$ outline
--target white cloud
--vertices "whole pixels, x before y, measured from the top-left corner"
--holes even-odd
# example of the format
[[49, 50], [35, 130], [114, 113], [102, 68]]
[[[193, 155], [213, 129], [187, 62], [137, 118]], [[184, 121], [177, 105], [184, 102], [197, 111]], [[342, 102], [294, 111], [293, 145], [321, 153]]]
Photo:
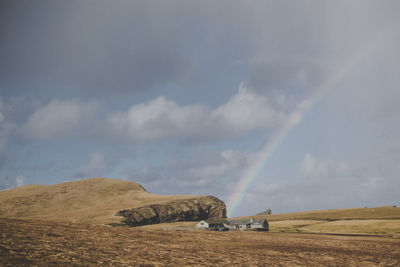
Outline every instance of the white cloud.
[[0, 125], [2, 123], [4, 119], [4, 115], [0, 112]]
[[306, 153], [301, 165], [300, 169], [302, 174], [306, 177], [321, 177], [336, 176], [344, 173], [348, 170], [348, 166], [345, 162], [325, 161], [319, 160], [309, 153]]
[[89, 163], [85, 166], [81, 168], [79, 172], [75, 176], [81, 178], [96, 177], [103, 177], [105, 176], [104, 172], [106, 171], [108, 164], [105, 159], [103, 155], [100, 153], [92, 153], [91, 156]]
[[286, 118], [284, 114], [278, 111], [274, 110], [268, 102], [267, 97], [255, 94], [245, 87], [243, 83], [239, 87], [238, 93], [231, 97], [228, 102], [222, 105], [212, 112], [212, 119], [224, 126], [231, 131], [238, 133], [243, 133], [254, 129], [265, 128], [271, 128], [282, 125]]
[[[111, 113], [103, 120], [96, 119], [94, 115], [98, 108], [97, 102], [84, 102], [77, 100], [61, 100], [55, 99], [47, 104], [36, 109], [28, 118], [26, 122], [20, 129], [23, 137], [30, 139], [48, 139], [67, 138], [76, 135], [90, 137], [94, 134], [115, 140], [123, 138], [137, 142], [145, 142], [157, 140], [173, 139], [183, 141], [196, 141], [215, 140], [244, 135], [251, 131], [259, 129], [278, 129], [287, 123], [292, 121], [295, 114], [282, 111], [283, 107], [276, 108], [267, 96], [255, 94], [242, 83], [239, 87], [239, 91], [224, 103], [214, 109], [202, 104], [180, 105], [173, 101], [160, 96], [146, 103], [142, 103], [131, 106], [127, 111], [123, 111]], [[280, 99], [271, 99], [276, 102]]]
[[113, 113], [108, 117], [107, 121], [117, 134], [125, 134], [137, 140], [151, 140], [172, 137], [177, 137], [189, 134], [195, 134], [197, 130], [201, 130], [201, 126], [206, 120], [209, 112], [207, 108], [199, 104], [195, 105], [181, 106], [177, 105], [174, 101], [168, 100], [161, 96], [145, 104], [134, 105], [126, 112]]
[[110, 114], [107, 119], [108, 124], [112, 130], [112, 134], [128, 137], [138, 141], [144, 141], [171, 138], [182, 138], [186, 140], [201, 139], [216, 139], [224, 137], [244, 134], [252, 130], [278, 127], [282, 125], [287, 118], [284, 113], [273, 109], [268, 102], [266, 97], [255, 94], [241, 85], [237, 94], [234, 95], [225, 103], [213, 110], [204, 105], [200, 104], [181, 106], [176, 103], [161, 96], [147, 103], [132, 106], [128, 111]]
[[75, 135], [88, 128], [88, 124], [91, 120], [97, 108], [97, 104], [93, 102], [86, 103], [76, 100], [68, 100], [62, 101], [54, 98], [51, 102], [44, 106], [39, 108], [30, 115], [26, 123], [23, 125], [22, 130], [23, 135], [28, 138], [33, 139], [61, 138], [66, 136]]

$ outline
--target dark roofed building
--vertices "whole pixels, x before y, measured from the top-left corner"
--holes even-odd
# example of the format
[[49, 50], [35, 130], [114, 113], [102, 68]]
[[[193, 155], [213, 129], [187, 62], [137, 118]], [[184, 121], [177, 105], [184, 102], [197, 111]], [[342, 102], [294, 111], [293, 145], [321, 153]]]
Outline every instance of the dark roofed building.
[[252, 218], [248, 220], [230, 220], [222, 219], [212, 220], [214, 219], [208, 220], [203, 220], [196, 224], [196, 228], [205, 229], [212, 229], [216, 230], [216, 229], [220, 230], [224, 229], [241, 230], [250, 230], [269, 231], [269, 225], [268, 221], [264, 218], [265, 219], [256, 219]]
[[196, 227], [199, 228], [207, 228], [218, 229], [229, 228], [229, 221], [225, 219], [211, 219], [207, 220], [203, 220], [196, 224]]
[[268, 221], [264, 218], [265, 219], [256, 219], [252, 218], [249, 220], [230, 220], [230, 228], [235, 229], [244, 230], [248, 229], [249, 230], [253, 229], [256, 230], [261, 230], [268, 231], [269, 229], [269, 225]]

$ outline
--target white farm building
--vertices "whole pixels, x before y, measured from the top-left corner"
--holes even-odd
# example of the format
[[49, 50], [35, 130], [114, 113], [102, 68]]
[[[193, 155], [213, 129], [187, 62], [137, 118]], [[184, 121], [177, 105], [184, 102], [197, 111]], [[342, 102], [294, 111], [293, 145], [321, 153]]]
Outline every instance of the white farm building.
[[252, 230], [269, 231], [269, 225], [268, 221], [264, 218], [265, 219], [256, 219], [252, 218], [249, 220], [230, 220], [230, 228], [240, 230]]
[[196, 224], [196, 228], [202, 229], [225, 230], [227, 229], [232, 230], [248, 230], [265, 231], [269, 231], [269, 224], [267, 220], [265, 219], [256, 219], [252, 218], [248, 220], [227, 220], [223, 219], [217, 220], [203, 220], [199, 222]]
[[229, 228], [229, 221], [222, 219], [218, 220], [203, 220], [196, 224], [196, 228], [205, 229], [225, 229]]

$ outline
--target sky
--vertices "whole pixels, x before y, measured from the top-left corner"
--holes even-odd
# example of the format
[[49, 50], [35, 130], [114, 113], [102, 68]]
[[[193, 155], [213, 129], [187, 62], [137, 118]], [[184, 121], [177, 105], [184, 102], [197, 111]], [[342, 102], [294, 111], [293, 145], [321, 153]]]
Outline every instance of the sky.
[[2, 0], [0, 8], [0, 190], [31, 184], [51, 184], [93, 177], [105, 177], [129, 180], [140, 183], [151, 193], [170, 194], [214, 195], [226, 202], [229, 216], [251, 215], [270, 208], [275, 213], [323, 209], [399, 205], [400, 166], [400, 1], [367, 1], [149, 1], [96, 0], [46, 1]]

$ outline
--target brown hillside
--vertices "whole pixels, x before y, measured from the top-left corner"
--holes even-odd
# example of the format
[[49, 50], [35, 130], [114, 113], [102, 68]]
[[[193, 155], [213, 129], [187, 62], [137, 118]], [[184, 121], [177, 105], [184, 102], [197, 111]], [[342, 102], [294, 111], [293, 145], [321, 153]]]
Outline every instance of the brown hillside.
[[323, 221], [340, 220], [381, 219], [400, 219], [400, 208], [391, 206], [382, 206], [384, 207], [370, 208], [362, 208], [340, 209], [318, 210], [301, 212], [297, 212], [282, 214], [258, 215], [252, 216], [255, 218], [262, 218], [266, 217], [270, 221], [295, 220], [321, 220]]
[[319, 210], [303, 212], [298, 212], [283, 214], [259, 215], [244, 217], [239, 217], [242, 219], [249, 219], [250, 217], [259, 218], [266, 218], [270, 223], [270, 231], [275, 232], [291, 232], [314, 233], [352, 234], [363, 234], [382, 235], [397, 236], [400, 232], [400, 208], [389, 206], [384, 207], [370, 208], [336, 209], [330, 210]]
[[135, 208], [153, 204], [167, 204], [173, 201], [196, 199], [202, 198], [200, 196], [186, 195], [158, 195], [149, 193], [140, 185], [136, 183], [128, 181], [104, 178], [92, 178], [83, 180], [52, 185], [28, 185], [0, 192], [0, 217], [27, 219], [36, 219], [56, 221], [63, 221], [94, 224], [101, 224], [120, 223], [123, 217], [115, 215], [121, 210]]

